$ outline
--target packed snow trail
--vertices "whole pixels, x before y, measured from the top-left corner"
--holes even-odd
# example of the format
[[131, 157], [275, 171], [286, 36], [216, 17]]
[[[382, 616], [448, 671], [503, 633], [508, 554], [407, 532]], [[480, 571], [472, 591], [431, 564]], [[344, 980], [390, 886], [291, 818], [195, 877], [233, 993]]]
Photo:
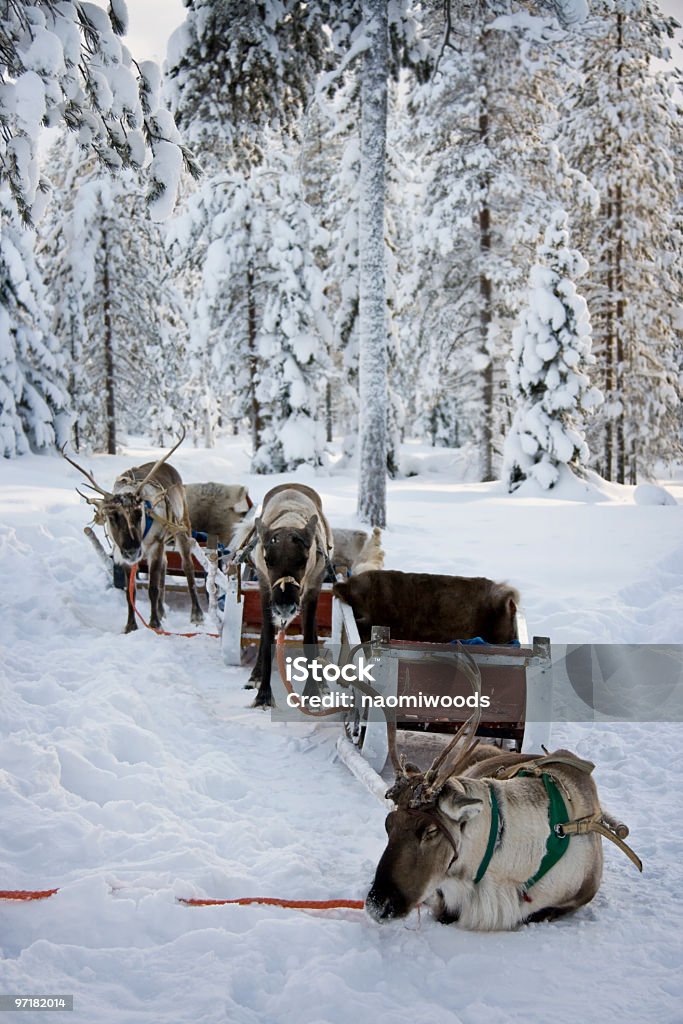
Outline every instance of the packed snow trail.
[[[604, 804], [632, 827], [629, 841], [645, 863], [642, 878], [619, 852], [607, 847], [604, 883], [595, 901], [570, 918], [508, 934], [472, 934], [436, 924], [427, 913], [381, 927], [357, 911], [304, 912], [273, 907], [183, 907], [176, 897], [364, 898], [385, 840], [382, 808], [333, 757], [338, 726], [276, 723], [248, 706], [253, 694], [242, 689], [248, 672], [223, 666], [217, 640], [158, 637], [145, 629], [124, 637], [125, 599], [108, 581], [81, 530], [89, 515], [73, 491], [75, 480], [60, 459], [29, 457], [4, 466], [0, 506], [0, 585], [3, 687], [0, 698], [1, 888], [61, 888], [51, 899], [29, 904], [2, 904], [0, 992], [75, 994], [74, 1024], [184, 1024], [191, 1021], [271, 1024], [395, 1022], [430, 1024], [622, 1020], [630, 1024], [681, 1024], [679, 895], [683, 884], [678, 823], [682, 815], [679, 764], [683, 728], [677, 724], [557, 726], [552, 741], [597, 762], [596, 779]], [[620, 640], [658, 616], [661, 638], [681, 642], [683, 571], [680, 556], [681, 507], [621, 507], [607, 495], [604, 504], [506, 498], [491, 485], [459, 485], [441, 474], [390, 484], [391, 529], [385, 535], [387, 566], [492, 575], [520, 586], [532, 630], [562, 640]], [[218, 452], [181, 452], [174, 460], [186, 480], [247, 481], [256, 501], [278, 480], [246, 477], [242, 449], [233, 441]], [[313, 477], [304, 471], [297, 477], [318, 487], [335, 523], [352, 526], [356, 482], [347, 475]], [[132, 455], [88, 460], [102, 483], [150, 454], [136, 450]], [[170, 612], [170, 628], [187, 629], [188, 610]]]

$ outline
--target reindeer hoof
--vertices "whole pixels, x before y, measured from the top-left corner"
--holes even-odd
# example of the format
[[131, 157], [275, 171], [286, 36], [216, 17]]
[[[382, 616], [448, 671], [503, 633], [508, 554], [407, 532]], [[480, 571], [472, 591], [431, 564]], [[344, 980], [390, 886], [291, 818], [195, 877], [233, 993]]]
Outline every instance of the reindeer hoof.
[[252, 690], [256, 688], [256, 684], [254, 681], [250, 680], [242, 687], [246, 690]]
[[191, 623], [197, 625], [204, 623], [204, 618], [203, 614], [200, 609], [198, 612], [193, 612], [191, 616]]
[[257, 696], [252, 704], [252, 708], [261, 708], [266, 709], [270, 708], [275, 707], [275, 704], [272, 695], [265, 696], [257, 695]]
[[124, 630], [124, 635], [137, 630], [137, 624], [134, 620], [133, 622], [128, 622]]

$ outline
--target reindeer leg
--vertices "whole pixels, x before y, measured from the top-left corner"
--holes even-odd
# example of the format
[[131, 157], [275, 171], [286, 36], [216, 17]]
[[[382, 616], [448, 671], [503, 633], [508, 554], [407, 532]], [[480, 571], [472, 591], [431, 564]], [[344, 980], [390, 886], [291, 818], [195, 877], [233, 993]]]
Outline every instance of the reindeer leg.
[[126, 634], [138, 629], [134, 607], [130, 597], [129, 585], [131, 569], [129, 566], [123, 566], [123, 568], [125, 579], [125, 588], [128, 611], [128, 617], [124, 632]]
[[180, 532], [177, 536], [177, 542], [181, 555], [182, 565], [186, 578], [192, 606], [191, 617], [191, 623], [198, 624], [203, 622], [203, 614], [200, 606], [196, 589], [194, 570], [190, 548], [190, 541], [188, 535]]
[[261, 591], [262, 615], [262, 626], [257, 663], [260, 664], [260, 675], [258, 691], [252, 707], [270, 707], [274, 706], [271, 687], [272, 653], [272, 648], [275, 638], [269, 594]]
[[[302, 624], [304, 654], [308, 662], [313, 661], [318, 655], [318, 642], [316, 616], [317, 614], [318, 592], [311, 591], [306, 593], [302, 600], [300, 616]], [[326, 689], [325, 684], [321, 684], [309, 677], [304, 687], [303, 693], [307, 696], [320, 695], [323, 689]]]
[[259, 685], [262, 677], [262, 646], [259, 640], [259, 647], [256, 660], [248, 681], [243, 688], [247, 689], [252, 689]]
[[160, 604], [160, 581], [165, 562], [163, 544], [157, 542], [148, 556], [149, 562], [149, 587], [150, 609], [150, 626], [154, 629], [161, 629]]
[[158, 611], [160, 620], [165, 618], [165, 593], [167, 566], [167, 559], [165, 549], [165, 547], [162, 547], [162, 561], [159, 585], [159, 590]]

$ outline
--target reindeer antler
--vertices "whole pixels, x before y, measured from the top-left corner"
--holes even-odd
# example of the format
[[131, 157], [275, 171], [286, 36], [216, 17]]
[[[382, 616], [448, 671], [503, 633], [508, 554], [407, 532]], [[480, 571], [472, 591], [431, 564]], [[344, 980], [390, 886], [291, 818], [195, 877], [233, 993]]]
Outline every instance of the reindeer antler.
[[[60, 452], [67, 462], [68, 462], [88, 479], [90, 488], [103, 495], [104, 499], [112, 497], [111, 493], [101, 488], [94, 479], [93, 475], [86, 470], [68, 456], [66, 455], [65, 451], [66, 443], [60, 448]], [[81, 495], [92, 503], [92, 500], [88, 499], [86, 495]]]
[[185, 428], [182, 428], [181, 436], [174, 446], [163, 456], [155, 463], [153, 467], [143, 480], [136, 485], [136, 493], [139, 493], [142, 489], [151, 479], [159, 469], [182, 443], [184, 441], [186, 434]]
[[[481, 675], [478, 667], [469, 653], [461, 647], [458, 652], [462, 667], [470, 682], [473, 692], [477, 698], [477, 707], [459, 729], [453, 739], [436, 758], [424, 776], [424, 782], [421, 788], [421, 800], [435, 796], [443, 786], [448, 778], [460, 769], [479, 741], [476, 735], [481, 717], [481, 710], [479, 704], [481, 688]], [[458, 745], [464, 736], [464, 740], [459, 749]]]

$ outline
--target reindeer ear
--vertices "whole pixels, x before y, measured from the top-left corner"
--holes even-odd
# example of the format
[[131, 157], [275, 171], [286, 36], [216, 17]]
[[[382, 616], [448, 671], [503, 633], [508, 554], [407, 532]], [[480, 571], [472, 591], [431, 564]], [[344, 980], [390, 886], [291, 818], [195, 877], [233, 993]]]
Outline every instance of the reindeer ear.
[[484, 803], [479, 799], [467, 797], [461, 792], [446, 786], [439, 804], [439, 808], [441, 812], [454, 822], [463, 824], [480, 813]]

